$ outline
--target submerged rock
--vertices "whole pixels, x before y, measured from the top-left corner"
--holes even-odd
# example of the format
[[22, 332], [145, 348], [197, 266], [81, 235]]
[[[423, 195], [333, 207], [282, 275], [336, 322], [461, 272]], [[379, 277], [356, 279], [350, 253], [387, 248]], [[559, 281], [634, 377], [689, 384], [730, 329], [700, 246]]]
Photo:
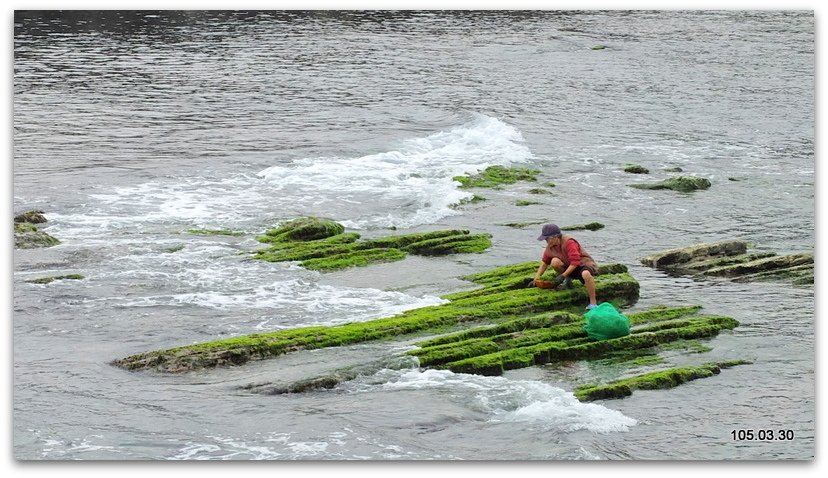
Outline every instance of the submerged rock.
[[630, 184], [629, 186], [634, 188], [654, 190], [669, 189], [681, 192], [692, 192], [698, 190], [705, 190], [711, 187], [711, 182], [707, 179], [694, 176], [678, 176], [658, 182], [652, 183], [644, 183]]
[[664, 251], [641, 259], [642, 264], [673, 273], [698, 277], [714, 276], [731, 278], [736, 281], [742, 281], [776, 279], [789, 279], [798, 284], [813, 283], [814, 254], [810, 253], [803, 253], [780, 256], [772, 252], [762, 252], [748, 253], [749, 242], [740, 240], [731, 240], [712, 243], [703, 243]]

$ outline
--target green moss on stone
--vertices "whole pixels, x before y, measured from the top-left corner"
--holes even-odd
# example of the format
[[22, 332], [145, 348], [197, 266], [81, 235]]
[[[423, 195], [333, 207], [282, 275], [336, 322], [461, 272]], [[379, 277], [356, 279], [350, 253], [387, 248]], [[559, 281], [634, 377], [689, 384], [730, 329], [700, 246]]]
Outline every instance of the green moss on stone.
[[528, 193], [537, 195], [552, 194], [552, 192], [542, 188], [533, 188], [528, 190]]
[[566, 231], [581, 230], [587, 230], [594, 231], [599, 230], [605, 227], [603, 224], [596, 222], [592, 222], [592, 223], [573, 225], [561, 227], [561, 229]]
[[599, 341], [583, 338], [539, 343], [539, 344], [516, 348], [447, 363], [441, 366], [457, 373], [474, 373], [488, 375], [498, 375], [524, 362], [527, 356], [532, 356], [536, 365], [563, 360], [578, 360], [590, 358], [598, 358], [619, 350], [628, 350], [649, 348], [657, 345], [682, 339], [690, 339], [714, 336], [724, 329], [731, 329], [737, 326], [738, 322], [729, 317], [711, 316], [695, 318], [687, 324], [676, 322], [674, 327], [654, 328], [654, 330], [638, 331], [623, 337]]
[[[253, 258], [272, 262], [301, 261], [302, 267], [322, 271], [329, 271], [358, 266], [365, 266], [373, 263], [394, 261], [403, 259], [407, 253], [432, 256], [461, 253], [480, 253], [491, 247], [490, 235], [486, 234], [471, 235], [468, 230], [447, 230], [391, 236], [359, 241], [359, 234], [341, 232], [328, 236], [324, 234], [345, 230], [341, 225], [314, 218], [304, 218], [309, 220], [295, 220], [256, 239], [261, 242], [268, 243], [270, 247], [255, 252]], [[316, 239], [290, 240], [289, 237], [303, 237]]]
[[490, 166], [480, 173], [472, 175], [461, 176], [457, 176], [452, 179], [461, 184], [461, 188], [483, 187], [490, 188], [506, 184], [512, 184], [518, 181], [536, 181], [540, 171], [524, 168], [515, 167], [511, 168], [500, 166]]
[[23, 249], [40, 248], [51, 247], [60, 244], [60, 241], [56, 238], [42, 231], [37, 230], [33, 231], [29, 231], [25, 232], [19, 232], [15, 231], [14, 237], [15, 243], [15, 248]]
[[720, 373], [721, 369], [751, 363], [746, 361], [737, 360], [717, 363], [707, 363], [697, 366], [675, 368], [647, 373], [611, 382], [605, 385], [584, 385], [577, 388], [573, 394], [581, 401], [592, 401], [602, 399], [610, 399], [621, 398], [631, 395], [634, 390], [668, 389], [696, 379], [709, 377]]
[[624, 172], [635, 174], [649, 174], [649, 170], [646, 168], [642, 166], [634, 164], [627, 164], [624, 168]]
[[470, 198], [464, 198], [458, 203], [448, 206], [455, 209], [458, 207], [468, 204], [474, 204], [487, 201], [488, 199], [484, 197], [475, 194]]
[[535, 201], [525, 200], [516, 200], [515, 203], [516, 206], [521, 206], [519, 207], [534, 205], [538, 205], [543, 204], [543, 203]]
[[709, 179], [692, 176], [678, 176], [658, 182], [652, 183], [646, 183], [630, 184], [629, 186], [634, 188], [641, 189], [655, 190], [668, 189], [681, 192], [692, 192], [698, 190], [705, 190], [711, 187]]
[[521, 229], [525, 228], [529, 226], [537, 225], [546, 223], [543, 221], [528, 221], [526, 222], [519, 222], [509, 223], [499, 224], [502, 226]]
[[[115, 365], [132, 370], [152, 368], [169, 372], [179, 372], [202, 368], [242, 364], [252, 360], [263, 359], [298, 350], [345, 345], [375, 340], [381, 340], [415, 333], [422, 334], [463, 323], [478, 322], [496, 322], [522, 315], [532, 315], [586, 302], [586, 290], [550, 291], [532, 288], [491, 294], [486, 296], [457, 300], [443, 305], [426, 307], [407, 311], [394, 317], [328, 327], [306, 327], [263, 334], [256, 334], [159, 351], [140, 354], [114, 361]], [[600, 297], [638, 297], [638, 283], [627, 273], [596, 277], [596, 287]]]
[[37, 232], [38, 228], [34, 224], [26, 222], [20, 223], [14, 223], [14, 233], [24, 233]]
[[54, 281], [59, 280], [80, 280], [86, 278], [80, 274], [71, 274], [67, 275], [53, 276], [39, 278], [25, 281], [29, 283], [40, 284], [48, 284]]
[[323, 218], [311, 217], [305, 217], [289, 221], [277, 228], [267, 231], [266, 235], [271, 237], [270, 242], [291, 241], [308, 241], [326, 238], [344, 233], [344, 226], [332, 220]]
[[18, 215], [14, 217], [14, 223], [29, 223], [34, 224], [43, 223], [47, 222], [47, 221], [42, 210], [31, 210]]
[[383, 262], [391, 262], [401, 260], [405, 258], [407, 254], [405, 252], [395, 249], [382, 249], [377, 248], [350, 252], [312, 259], [302, 261], [301, 265], [307, 269], [321, 271], [329, 271], [342, 269], [352, 267], [363, 267], [374, 263]]
[[404, 250], [413, 254], [428, 256], [433, 256], [460, 253], [478, 253], [483, 252], [492, 246], [491, 235], [487, 234], [478, 234], [476, 235], [460, 235], [430, 239], [413, 243], [405, 247]]

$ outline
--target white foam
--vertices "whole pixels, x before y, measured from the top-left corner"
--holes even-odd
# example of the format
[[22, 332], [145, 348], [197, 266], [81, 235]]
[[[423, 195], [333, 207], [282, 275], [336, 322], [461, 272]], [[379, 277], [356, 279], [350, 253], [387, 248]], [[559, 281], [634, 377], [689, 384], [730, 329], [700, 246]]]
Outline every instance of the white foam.
[[636, 420], [620, 413], [597, 404], [582, 403], [571, 393], [559, 388], [537, 381], [515, 381], [500, 377], [492, 377], [464, 374], [457, 374], [444, 370], [409, 370], [404, 372], [394, 371], [384, 371], [390, 380], [382, 386], [386, 389], [418, 389], [435, 388], [460, 389], [474, 394], [475, 400], [467, 404], [477, 411], [490, 414], [492, 421], [509, 422], [528, 422], [551, 429], [568, 432], [583, 429], [599, 433], [606, 433], [624, 431], [637, 424]]
[[395, 150], [359, 157], [332, 157], [303, 159], [286, 166], [278, 165], [258, 172], [275, 190], [328, 207], [324, 209], [340, 212], [336, 215], [346, 227], [358, 229], [395, 226], [404, 228], [433, 222], [447, 216], [459, 213], [449, 206], [471, 197], [470, 193], [458, 189], [458, 183], [451, 178], [459, 175], [478, 172], [489, 166], [528, 162], [534, 159], [518, 130], [492, 117], [478, 115], [471, 122], [447, 131], [442, 131], [423, 138], [416, 138], [405, 141]]
[[[240, 292], [214, 291], [148, 296], [130, 299], [116, 298], [106, 299], [124, 307], [184, 306], [196, 306], [224, 310], [263, 310], [275, 322], [287, 327], [314, 325], [333, 325], [350, 322], [356, 322], [391, 316], [407, 310], [446, 303], [446, 300], [433, 296], [414, 297], [400, 292], [366, 288], [337, 287], [296, 279], [271, 282], [267, 285]], [[260, 326], [269, 329], [275, 326], [266, 319]], [[295, 320], [287, 323], [284, 317], [291, 317]]]
[[450, 206], [472, 197], [471, 193], [460, 189], [453, 177], [478, 172], [489, 166], [527, 163], [534, 160], [519, 130], [495, 118], [477, 114], [468, 123], [424, 137], [409, 139], [387, 151], [358, 157], [328, 157], [304, 158], [288, 164], [279, 164], [258, 172], [227, 173], [206, 171], [194, 176], [169, 177], [145, 183], [104, 190], [90, 195], [90, 202], [66, 211], [49, 213], [51, 233], [69, 241], [78, 240], [111, 239], [112, 233], [170, 232], [177, 228], [230, 228], [259, 233], [269, 219], [314, 215], [334, 218], [353, 230], [391, 227], [406, 228], [433, 223], [444, 217], [461, 213]]

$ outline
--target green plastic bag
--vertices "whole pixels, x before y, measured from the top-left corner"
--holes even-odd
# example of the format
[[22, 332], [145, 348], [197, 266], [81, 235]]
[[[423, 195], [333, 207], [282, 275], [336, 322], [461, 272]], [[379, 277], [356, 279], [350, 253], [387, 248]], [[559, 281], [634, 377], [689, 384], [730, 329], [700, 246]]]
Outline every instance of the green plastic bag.
[[630, 324], [629, 319], [618, 311], [611, 303], [603, 302], [593, 309], [584, 314], [586, 322], [584, 329], [589, 337], [596, 340], [603, 340], [622, 337], [630, 334]]

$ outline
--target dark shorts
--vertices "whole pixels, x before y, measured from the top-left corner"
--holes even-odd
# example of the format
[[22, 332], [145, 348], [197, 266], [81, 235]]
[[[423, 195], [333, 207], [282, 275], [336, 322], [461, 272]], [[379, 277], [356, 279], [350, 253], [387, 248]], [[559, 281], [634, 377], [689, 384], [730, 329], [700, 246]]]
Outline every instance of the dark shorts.
[[584, 266], [579, 266], [571, 273], [570, 277], [583, 283], [585, 283], [581, 273], [585, 270], [588, 270], [594, 276], [596, 275], [596, 271], [592, 267]]

